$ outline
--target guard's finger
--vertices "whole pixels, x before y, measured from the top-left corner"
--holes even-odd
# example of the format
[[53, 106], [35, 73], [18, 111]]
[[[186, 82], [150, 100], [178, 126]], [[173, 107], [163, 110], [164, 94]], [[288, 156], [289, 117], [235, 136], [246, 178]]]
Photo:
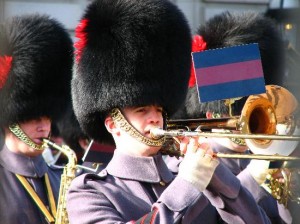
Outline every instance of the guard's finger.
[[187, 152], [185, 153], [195, 153], [198, 149], [199, 148], [198, 139], [194, 138], [190, 138], [189, 143], [187, 146]]
[[189, 137], [184, 137], [180, 139], [180, 147], [179, 148], [182, 153], [185, 154], [187, 150], [187, 145], [188, 145], [190, 140]]

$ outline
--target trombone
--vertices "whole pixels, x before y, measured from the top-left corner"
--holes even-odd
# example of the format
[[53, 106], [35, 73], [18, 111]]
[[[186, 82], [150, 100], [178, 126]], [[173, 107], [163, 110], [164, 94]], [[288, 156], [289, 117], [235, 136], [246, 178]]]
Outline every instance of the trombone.
[[[294, 176], [299, 175], [298, 169], [300, 164], [300, 157], [288, 156], [280, 155], [274, 145], [281, 147], [289, 147], [293, 151], [297, 146], [300, 139], [299, 132], [300, 134], [300, 122], [296, 120], [291, 115], [295, 113], [298, 103], [295, 97], [288, 91], [280, 86], [266, 86], [267, 94], [253, 95], [248, 98], [242, 111], [241, 116], [237, 117], [206, 119], [174, 120], [167, 121], [167, 130], [155, 128], [151, 130], [151, 135], [155, 138], [165, 138], [166, 140], [161, 150], [161, 154], [166, 154], [172, 156], [184, 156], [178, 148], [178, 143], [175, 138], [180, 136], [193, 137], [207, 137], [232, 138], [243, 139], [251, 151], [262, 152], [261, 149], [265, 150], [269, 150], [268, 155], [256, 153], [252, 154], [233, 154], [215, 153], [213, 157], [235, 159], [246, 159], [267, 160], [272, 162], [269, 167], [270, 171], [266, 181], [262, 186], [280, 203], [287, 207], [288, 201], [293, 201], [300, 204], [300, 194], [298, 185], [292, 184]], [[285, 182], [279, 181], [278, 177], [273, 177], [272, 172], [281, 171]], [[235, 130], [242, 134], [228, 133], [231, 130]], [[283, 133], [279, 126], [285, 128]], [[212, 131], [220, 129], [217, 133]], [[221, 134], [220, 130], [225, 130]], [[289, 153], [284, 154], [289, 155]]]
[[[158, 128], [154, 128], [150, 131], [153, 138], [156, 139], [163, 137], [169, 137], [171, 138], [183, 136], [188, 137], [214, 137], [227, 138], [225, 137], [234, 138], [260, 139], [279, 140], [291, 140], [295, 141], [300, 140], [300, 136], [292, 136], [278, 135], [248, 134], [242, 134], [220, 133], [214, 133], [195, 131], [173, 130], [165, 130]], [[289, 156], [277, 155], [251, 154], [234, 154], [218, 153], [214, 153], [214, 157], [220, 158], [239, 159], [254, 159], [258, 160], [281, 161], [300, 161], [300, 157]], [[161, 153], [173, 156], [184, 156], [179, 150], [167, 148], [163, 148]]]
[[[300, 135], [276, 135], [276, 129], [277, 121], [274, 108], [271, 102], [267, 99], [258, 95], [252, 95], [247, 99], [240, 116], [224, 118], [203, 119], [173, 120], [169, 120], [167, 124], [167, 130], [157, 128], [153, 128], [150, 132], [153, 139], [159, 139], [163, 137], [172, 138], [183, 136], [187, 137], [230, 138], [235, 138], [249, 140], [253, 140], [258, 146], [263, 148], [273, 140], [300, 141]], [[273, 161], [278, 160], [291, 161], [300, 160], [300, 157], [285, 156], [276, 154], [274, 155], [250, 154], [230, 154], [216, 153], [215, 156], [221, 158], [249, 159], [268, 160]], [[178, 147], [169, 147], [163, 147], [162, 152], [169, 155], [181, 156], [180, 151], [176, 149]], [[233, 130], [240, 131], [240, 133], [216, 132], [208, 132], [202, 130]], [[294, 120], [288, 122], [295, 124]], [[192, 128], [195, 131], [191, 131]]]

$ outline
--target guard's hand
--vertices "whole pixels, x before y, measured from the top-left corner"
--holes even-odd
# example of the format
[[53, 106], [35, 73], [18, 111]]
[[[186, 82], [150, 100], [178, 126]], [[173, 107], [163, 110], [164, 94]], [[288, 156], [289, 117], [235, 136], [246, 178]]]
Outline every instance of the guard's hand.
[[193, 184], [200, 192], [204, 191], [209, 183], [215, 170], [219, 163], [217, 159], [213, 157], [213, 152], [211, 146], [207, 142], [203, 141], [203, 138], [188, 138], [186, 137], [182, 139], [181, 138], [180, 149], [185, 155], [184, 158], [179, 167], [179, 171], [178, 176]]
[[251, 175], [259, 185], [263, 184], [265, 182], [266, 178], [270, 171], [269, 172], [269, 167], [270, 161], [262, 160], [254, 160], [253, 158], [247, 167]]

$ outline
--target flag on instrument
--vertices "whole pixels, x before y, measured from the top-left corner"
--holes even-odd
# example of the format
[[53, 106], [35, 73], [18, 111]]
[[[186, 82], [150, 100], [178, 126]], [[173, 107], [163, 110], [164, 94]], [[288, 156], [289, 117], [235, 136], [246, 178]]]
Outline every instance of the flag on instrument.
[[238, 46], [216, 49], [208, 50], [200, 52], [192, 52], [193, 63], [195, 71], [198, 90], [200, 102], [206, 102], [224, 99], [234, 98], [263, 93], [265, 92], [265, 84], [261, 60], [258, 44], [247, 44]]

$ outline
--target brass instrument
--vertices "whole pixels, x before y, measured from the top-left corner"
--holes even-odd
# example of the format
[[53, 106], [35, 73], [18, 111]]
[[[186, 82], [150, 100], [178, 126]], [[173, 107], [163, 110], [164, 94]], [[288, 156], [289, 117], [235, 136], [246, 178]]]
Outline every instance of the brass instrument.
[[152, 129], [151, 130], [151, 134], [153, 138], [159, 138], [163, 136], [172, 137], [178, 137], [182, 136], [189, 137], [208, 137], [229, 138], [233, 138], [231, 137], [240, 138], [250, 139], [267, 140], [283, 140], [298, 141], [300, 140], [300, 136], [299, 135], [295, 136], [277, 135], [256, 134], [237, 134], [223, 132], [219, 133], [208, 132], [196, 131], [186, 131], [181, 129], [177, 130], [165, 130], [158, 128], [154, 128]]
[[[261, 134], [274, 135], [276, 132], [276, 127], [277, 119], [276, 121], [275, 111], [270, 101], [264, 98], [257, 97], [254, 95], [248, 98], [242, 111], [241, 116], [230, 117], [224, 118], [202, 119], [174, 120], [169, 120], [167, 125], [167, 129], [171, 131], [178, 129], [179, 133], [170, 134], [173, 138], [178, 134], [182, 136], [186, 136], [221, 137], [232, 137], [254, 139], [259, 139], [261, 143], [267, 141], [266, 136], [259, 136], [261, 135], [251, 136], [254, 134]], [[200, 130], [214, 130], [212, 129], [237, 130], [244, 134], [237, 136], [232, 136], [232, 134], [228, 135], [224, 133], [220, 134], [214, 133], [214, 134], [201, 132], [200, 136]], [[180, 133], [183, 129], [187, 130], [189, 133]], [[154, 138], [160, 136], [156, 136], [161, 133], [153, 133]], [[278, 138], [276, 136], [272, 136], [273, 140]], [[190, 132], [192, 130], [198, 130], [195, 132]], [[164, 134], [169, 135], [169, 133]]]
[[[240, 138], [270, 140], [278, 140], [282, 139], [287, 140], [298, 141], [300, 140], [300, 136], [295, 136], [275, 135], [253, 134], [243, 134], [221, 133], [215, 133], [196, 131], [174, 130], [164, 130], [159, 128], [155, 128], [150, 131], [153, 138], [159, 138], [163, 136], [172, 138], [181, 136], [190, 137], [210, 137], [231, 138], [235, 137], [236, 138]], [[267, 160], [274, 161], [278, 160], [291, 161], [300, 160], [300, 157], [296, 157], [279, 155], [275, 155], [253, 154], [231, 154], [217, 153], [213, 156], [220, 158], [243, 159], [250, 159]], [[176, 147], [162, 147], [162, 154], [167, 154], [173, 156], [182, 156], [180, 151]], [[168, 144], [173, 144], [169, 142]]]
[[57, 206], [57, 211], [55, 219], [55, 223], [58, 224], [68, 224], [69, 222], [67, 213], [66, 208], [66, 197], [67, 191], [70, 185], [72, 180], [75, 178], [76, 174], [76, 170], [77, 158], [75, 153], [71, 148], [66, 145], [64, 145], [60, 146], [46, 139], [43, 139], [44, 144], [51, 146], [56, 149], [62, 152], [63, 154], [67, 156], [68, 160], [68, 162], [64, 168], [63, 175], [62, 173], [61, 180], [59, 194]]
[[[167, 124], [167, 130], [155, 128], [151, 130], [151, 134], [154, 139], [158, 139], [162, 137], [172, 138], [181, 136], [192, 137], [203, 137], [226, 138], [246, 139], [246, 143], [250, 143], [256, 147], [267, 148], [272, 144], [272, 140], [294, 141], [296, 146], [300, 140], [300, 135], [283, 135], [277, 134], [277, 121], [279, 121], [282, 125], [288, 117], [283, 111], [288, 111], [289, 114], [295, 111], [298, 104], [293, 95], [283, 88], [278, 86], [272, 86], [266, 86], [268, 94], [266, 96], [262, 94], [249, 96], [243, 108], [240, 116], [223, 118], [203, 119], [177, 120], [169, 120]], [[236, 158], [263, 159], [267, 159], [272, 153], [268, 152], [264, 155], [243, 155], [223, 155], [219, 154], [218, 157], [228, 158], [232, 157]], [[273, 155], [272, 160], [297, 160], [298, 158], [284, 156], [280, 155]], [[276, 93], [276, 97], [277, 101], [282, 98], [281, 102], [277, 102], [277, 104], [282, 103], [282, 106], [273, 106], [275, 100], [266, 97]], [[289, 106], [288, 108], [284, 108], [286, 102], [288, 102]], [[234, 130], [241, 133], [231, 133], [230, 130]], [[288, 119], [289, 124], [296, 123]], [[284, 94], [286, 98], [280, 96]], [[170, 154], [175, 154], [174, 150]]]
[[[299, 170], [293, 169], [278, 169], [276, 170], [274, 169], [268, 174], [266, 182], [262, 184], [262, 187], [274, 197], [279, 203], [285, 205], [283, 206], [288, 207], [288, 204], [289, 200], [293, 201], [299, 204], [300, 204], [300, 196], [299, 187], [297, 187], [300, 183], [300, 175]], [[283, 181], [279, 181], [279, 178], [273, 176], [277, 174], [275, 173], [280, 173], [282, 176]]]
[[[299, 161], [300, 157], [294, 157], [289, 155], [297, 146], [300, 140], [300, 123], [295, 118], [293, 114], [298, 108], [298, 103], [295, 97], [288, 91], [282, 87], [271, 85], [266, 87], [266, 94], [253, 95], [248, 97], [240, 116], [224, 118], [204, 119], [174, 120], [169, 120], [167, 126], [167, 130], [155, 128], [151, 130], [151, 135], [155, 138], [165, 137], [166, 141], [160, 152], [172, 156], [183, 156], [178, 149], [178, 144], [173, 138], [182, 136], [191, 137], [206, 137], [240, 139], [245, 139], [245, 144], [254, 154], [233, 154], [215, 153], [214, 156], [219, 158], [242, 159], [252, 159], [274, 161], [284, 161], [288, 163]], [[282, 167], [279, 169], [273, 167], [267, 178], [266, 182], [263, 186], [273, 197], [286, 206], [289, 200], [294, 201], [300, 204], [299, 180], [298, 187], [292, 187], [291, 180], [292, 174], [295, 170], [299, 178], [300, 172], [295, 169], [289, 169], [288, 175]], [[284, 182], [278, 179], [272, 176], [272, 172], [281, 171]], [[232, 130], [238, 131], [240, 133], [231, 133]], [[285, 129], [285, 131], [281, 131], [279, 127]], [[289, 145], [285, 142], [293, 142]], [[283, 132], [287, 134], [279, 134]], [[299, 162], [297, 164], [299, 168]]]
[[[300, 140], [300, 136], [289, 136], [267, 135], [260, 135], [242, 134], [220, 133], [212, 133], [196, 131], [173, 130], [167, 131], [169, 130], [163, 130], [159, 128], [155, 128], [150, 131], [153, 138], [158, 138], [162, 136], [169, 137], [177, 137], [181, 136], [192, 137], [219, 137], [223, 138], [230, 137], [244, 138], [257, 139], [266, 139], [264, 138], [273, 139], [281, 139], [283, 138], [287, 140]], [[253, 154], [236, 154], [214, 153], [214, 157], [220, 158], [241, 159], [251, 159], [264, 160], [275, 161], [279, 160], [288, 161], [295, 161], [299, 160], [300, 162], [300, 157], [287, 156], [279, 155], [275, 155]], [[163, 155], [164, 154], [177, 157], [184, 156], [176, 147], [163, 147], [161, 151]], [[168, 144], [173, 144], [169, 142]]]

